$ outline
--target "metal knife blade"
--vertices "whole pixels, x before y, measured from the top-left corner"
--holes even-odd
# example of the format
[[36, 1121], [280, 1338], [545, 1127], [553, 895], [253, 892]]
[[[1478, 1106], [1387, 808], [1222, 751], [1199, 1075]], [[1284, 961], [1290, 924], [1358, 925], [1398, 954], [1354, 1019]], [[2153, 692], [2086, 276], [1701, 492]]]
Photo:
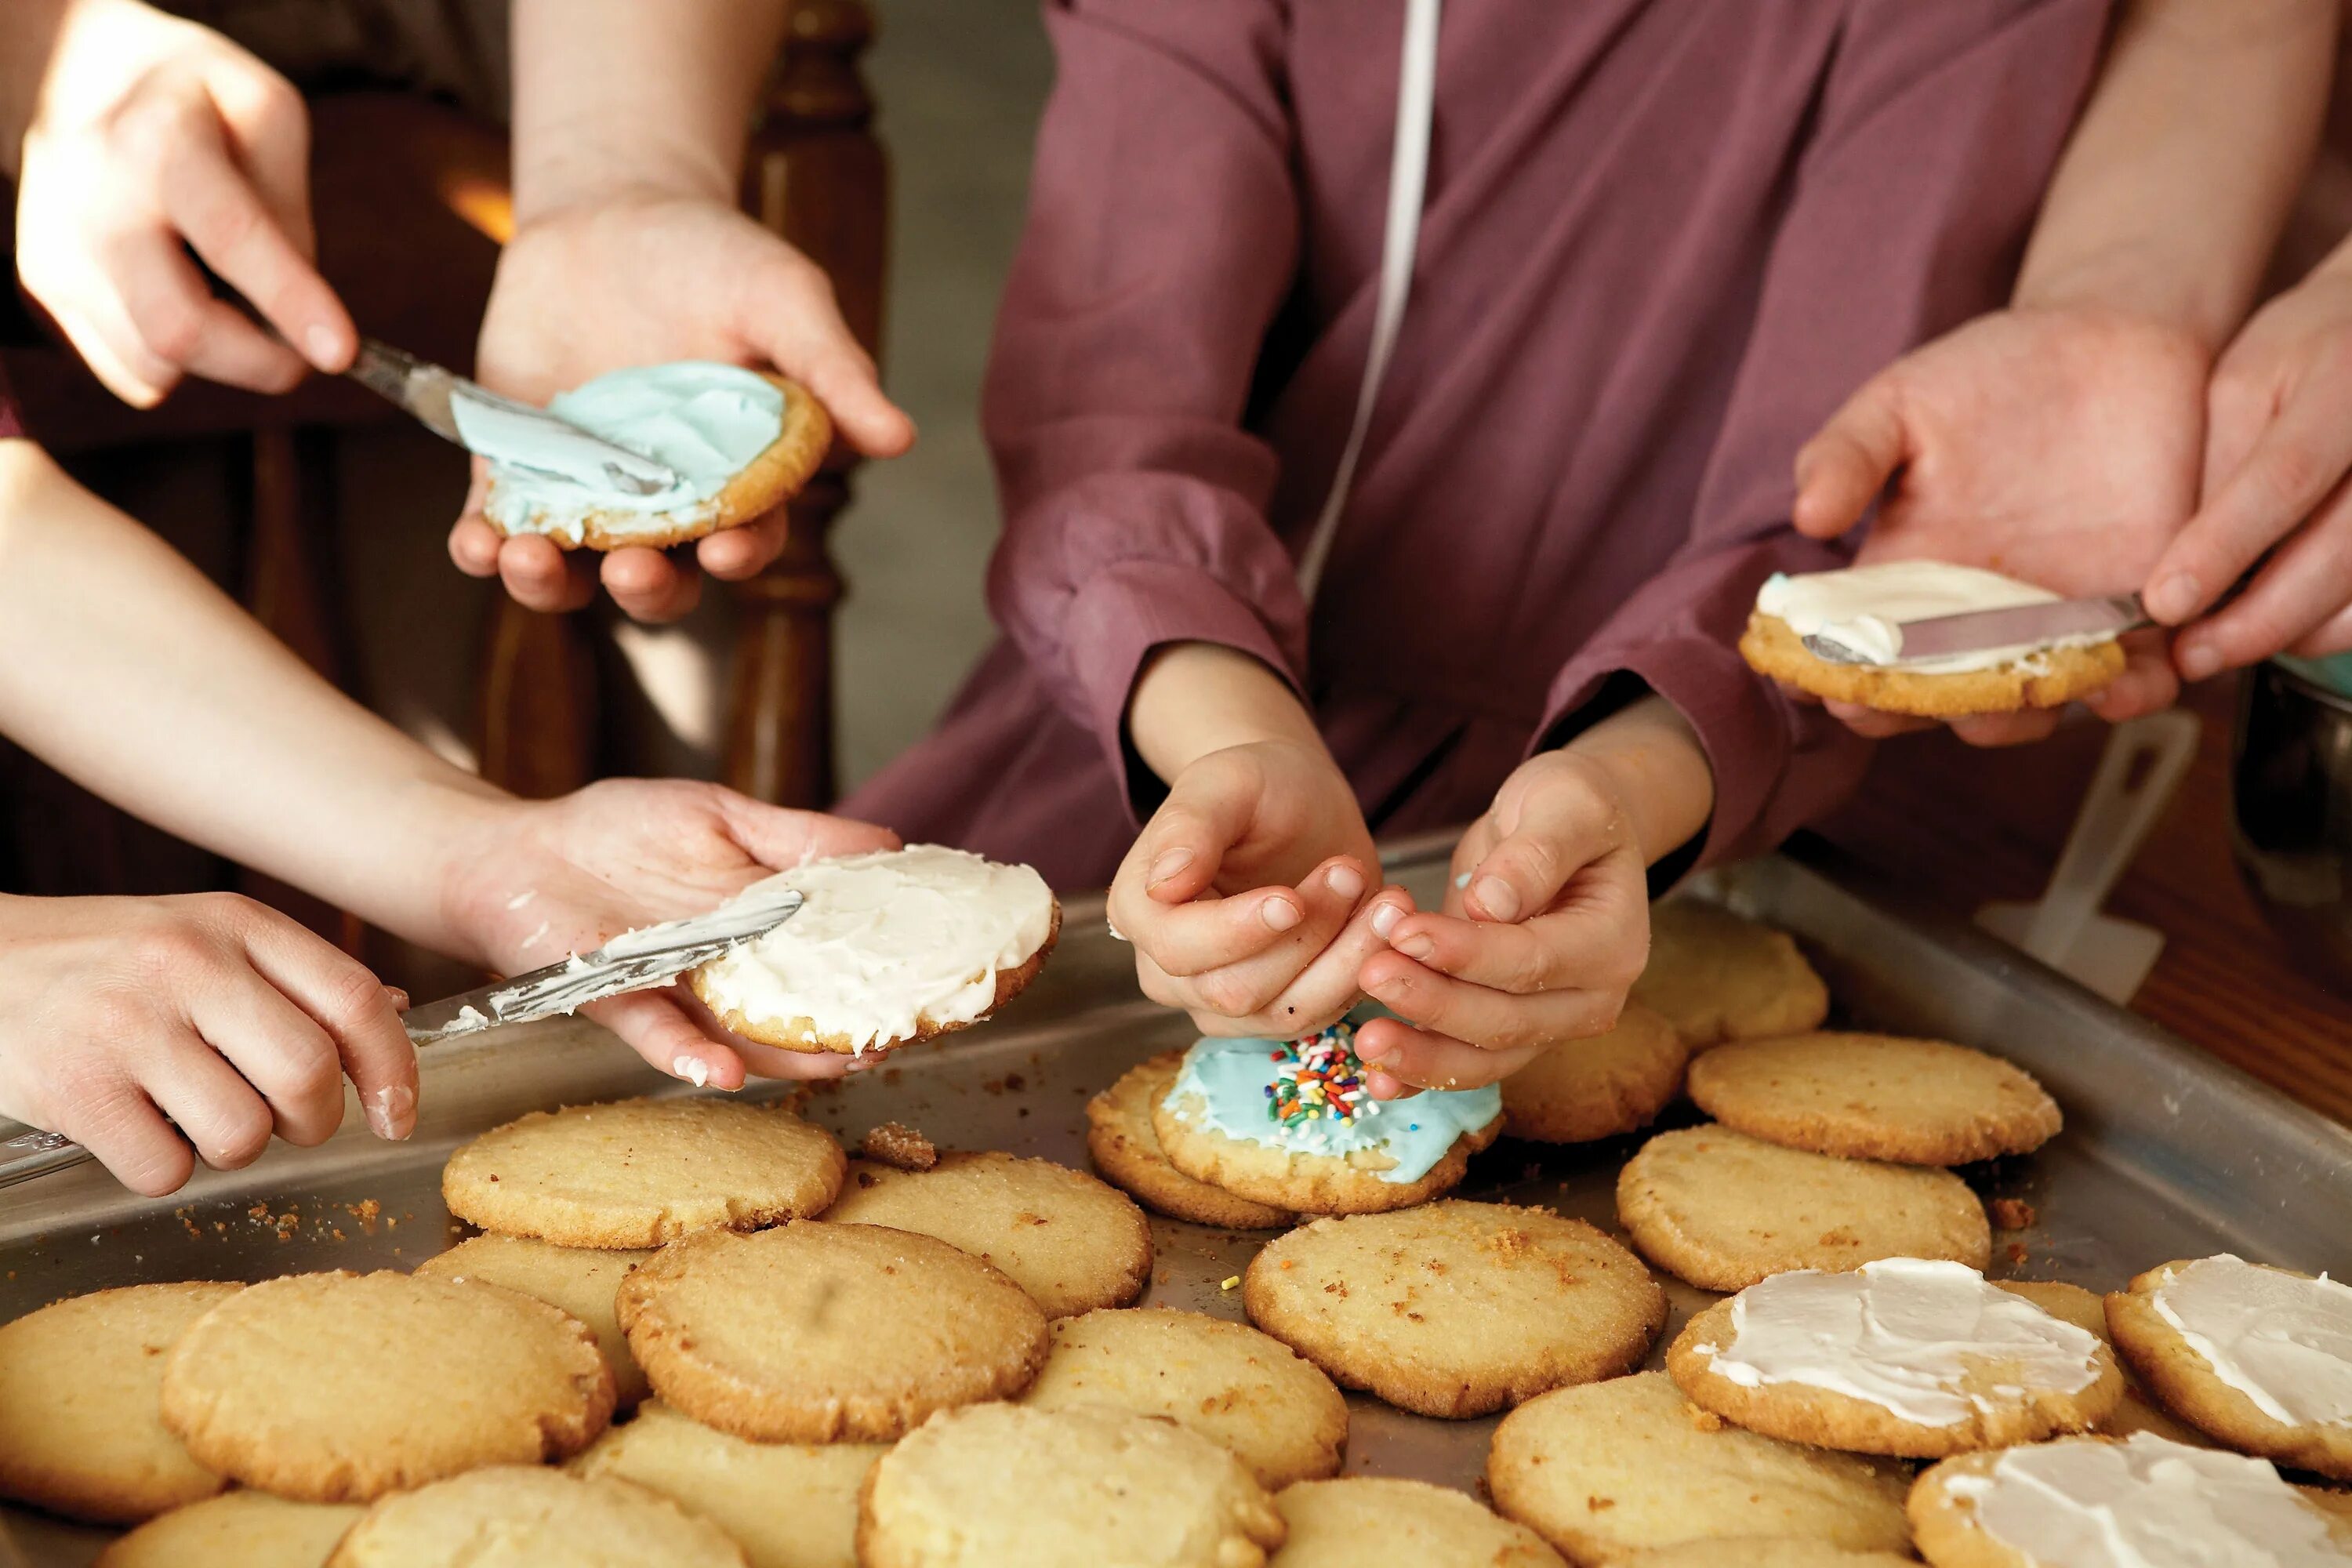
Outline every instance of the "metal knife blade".
[[1843, 664], [1881, 664], [1891, 668], [1980, 651], [2041, 645], [2090, 634], [2117, 634], [2151, 624], [2137, 594], [2114, 597], [2075, 599], [1920, 619], [1895, 624], [1896, 657], [1883, 662], [1825, 634], [1810, 634], [1801, 639], [1808, 651], [1827, 661]]
[[[498, 419], [527, 422], [574, 450], [614, 487], [638, 495], [656, 494], [681, 482], [676, 471], [659, 461], [596, 435], [546, 410], [491, 392], [454, 373], [375, 340], [362, 338], [349, 376], [403, 408], [444, 439], [472, 449], [459, 424], [455, 405], [463, 401]], [[575, 477], [563, 471], [501, 459], [509, 465], [560, 479]]]

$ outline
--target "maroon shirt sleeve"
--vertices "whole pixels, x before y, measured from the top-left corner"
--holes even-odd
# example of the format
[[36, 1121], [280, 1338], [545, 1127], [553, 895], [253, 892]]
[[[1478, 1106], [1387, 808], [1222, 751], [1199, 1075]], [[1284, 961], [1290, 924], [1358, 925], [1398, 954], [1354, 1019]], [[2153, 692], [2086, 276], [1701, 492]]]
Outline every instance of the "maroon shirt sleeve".
[[23, 426], [18, 407], [4, 372], [0, 372], [0, 439], [24, 437], [26, 433]]

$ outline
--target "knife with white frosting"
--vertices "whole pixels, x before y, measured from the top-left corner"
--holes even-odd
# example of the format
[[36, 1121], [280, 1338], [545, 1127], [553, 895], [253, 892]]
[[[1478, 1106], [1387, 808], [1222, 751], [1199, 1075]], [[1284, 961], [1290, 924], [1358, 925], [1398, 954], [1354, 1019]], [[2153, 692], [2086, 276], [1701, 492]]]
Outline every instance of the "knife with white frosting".
[[1825, 629], [1801, 637], [1807, 650], [1826, 662], [1896, 668], [2005, 649], [2027, 649], [2108, 637], [2152, 624], [2137, 593], [2119, 596], [2053, 601], [1905, 621], [1864, 617], [1837, 630], [1866, 634], [1849, 642]]

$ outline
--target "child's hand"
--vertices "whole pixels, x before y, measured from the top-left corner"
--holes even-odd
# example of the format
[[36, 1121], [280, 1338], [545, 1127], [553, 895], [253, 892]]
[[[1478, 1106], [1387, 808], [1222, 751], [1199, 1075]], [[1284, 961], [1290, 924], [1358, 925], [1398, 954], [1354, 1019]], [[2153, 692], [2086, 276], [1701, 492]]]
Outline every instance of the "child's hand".
[[298, 1145], [316, 1145], [331, 1135], [341, 1119], [347, 1074], [377, 1136], [404, 1139], [415, 1125], [415, 1055], [398, 1017], [406, 1002], [354, 960], [287, 917], [242, 897], [207, 894], [171, 898], [0, 898], [0, 1112], [82, 1142], [126, 1185], [150, 1197], [173, 1193], [189, 1178], [195, 1157], [220, 1170], [251, 1163], [275, 1133]]

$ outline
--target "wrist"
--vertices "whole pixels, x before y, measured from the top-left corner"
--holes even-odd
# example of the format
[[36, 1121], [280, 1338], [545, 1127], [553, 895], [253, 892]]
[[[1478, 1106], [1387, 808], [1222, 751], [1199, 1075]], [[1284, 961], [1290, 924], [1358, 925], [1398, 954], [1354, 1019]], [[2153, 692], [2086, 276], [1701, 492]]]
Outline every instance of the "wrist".
[[1697, 735], [1677, 709], [1654, 694], [1641, 699], [1581, 732], [1560, 749], [1596, 768], [1606, 782], [1639, 846], [1644, 864], [1653, 866], [1704, 832], [1713, 813], [1714, 785], [1711, 766]]
[[1320, 753], [1325, 748], [1313, 717], [1283, 678], [1255, 657], [1223, 645], [1187, 642], [1163, 646], [1147, 657], [1129, 700], [1127, 732], [1136, 752], [1162, 782], [1171, 782], [1189, 765], [1213, 752], [1246, 744], [1278, 742], [1304, 746]]
[[2011, 297], [2012, 310], [2078, 314], [2134, 321], [2175, 332], [2195, 342], [2210, 358], [2228, 342], [2243, 317], [2245, 303], [2237, 268], [2201, 268], [2180, 266], [2153, 244], [2120, 238], [2077, 256], [2030, 257]]

